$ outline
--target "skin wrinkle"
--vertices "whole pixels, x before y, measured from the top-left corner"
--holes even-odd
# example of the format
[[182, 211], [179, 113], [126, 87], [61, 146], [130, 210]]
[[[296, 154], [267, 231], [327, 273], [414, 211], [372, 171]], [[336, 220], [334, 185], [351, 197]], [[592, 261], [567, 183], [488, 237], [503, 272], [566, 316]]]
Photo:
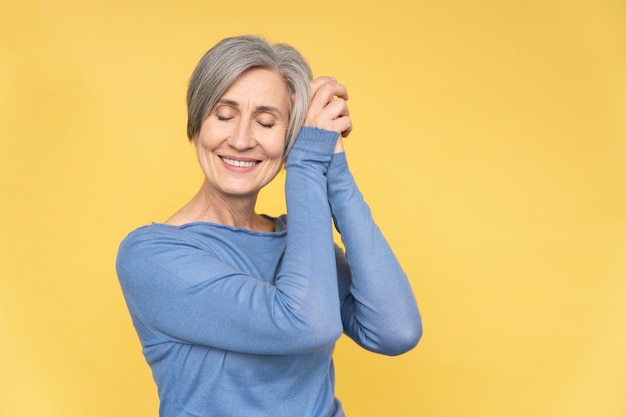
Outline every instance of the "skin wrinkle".
[[[419, 314], [409, 285], [397, 261], [374, 222], [346, 165], [342, 139], [353, 129], [347, 105], [347, 90], [332, 77], [321, 77], [310, 82], [310, 105], [299, 119], [285, 80], [277, 72], [262, 67], [235, 73], [228, 86], [215, 87], [209, 80], [229, 78], [224, 68], [244, 68], [255, 48], [251, 47], [231, 61], [211, 51], [201, 60], [190, 82], [190, 91], [204, 82], [211, 107], [203, 121], [189, 119], [198, 161], [205, 177], [197, 194], [164, 224], [155, 223], [134, 230], [120, 245], [116, 271], [158, 389], [162, 416], [179, 413], [208, 416], [271, 415], [275, 417], [311, 416], [344, 417], [340, 402], [335, 396], [333, 346], [343, 333], [367, 350], [395, 356], [414, 347], [422, 333]], [[257, 193], [273, 179], [284, 165], [287, 214], [275, 219], [256, 214]], [[332, 217], [341, 225], [345, 248], [356, 268], [352, 269], [345, 254], [333, 241]], [[286, 131], [294, 126], [292, 118], [305, 124], [285, 159]], [[256, 37], [245, 37], [232, 40], [263, 49]], [[190, 113], [205, 98], [188, 95]], [[301, 70], [295, 82], [308, 84], [307, 71]], [[231, 62], [212, 74], [206, 67]], [[286, 46], [282, 52], [294, 55]]]

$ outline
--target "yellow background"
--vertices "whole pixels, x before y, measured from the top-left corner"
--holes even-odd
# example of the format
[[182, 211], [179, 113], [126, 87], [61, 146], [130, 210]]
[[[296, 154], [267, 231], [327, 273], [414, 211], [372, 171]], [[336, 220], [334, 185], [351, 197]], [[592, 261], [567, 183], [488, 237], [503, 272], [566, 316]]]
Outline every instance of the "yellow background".
[[[190, 198], [202, 181], [192, 147], [186, 142], [184, 94], [188, 78], [202, 53], [222, 37], [250, 32], [293, 44], [308, 57], [316, 75], [335, 75], [349, 87], [354, 132], [346, 144], [351, 167], [378, 221], [409, 274], [423, 314], [425, 333], [419, 347], [404, 356], [390, 359], [362, 351], [343, 338], [337, 348], [338, 393], [349, 416], [508, 417], [626, 417], [626, 4], [623, 0], [441, 1], [316, 1], [296, 6], [294, 1], [1, 1], [0, 11], [0, 416], [132, 417], [157, 416], [157, 395], [119, 289], [113, 265], [119, 241], [133, 228], [151, 221], [162, 221]], [[282, 211], [280, 177], [261, 199], [261, 211], [276, 215]]]

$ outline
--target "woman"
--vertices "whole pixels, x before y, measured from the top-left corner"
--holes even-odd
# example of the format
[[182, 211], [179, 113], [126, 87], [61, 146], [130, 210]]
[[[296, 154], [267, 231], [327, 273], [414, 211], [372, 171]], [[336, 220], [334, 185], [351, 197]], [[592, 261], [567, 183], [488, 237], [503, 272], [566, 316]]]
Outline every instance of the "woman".
[[[340, 402], [335, 398], [332, 354], [335, 343], [343, 332], [367, 350], [389, 355], [402, 354], [415, 346], [421, 335], [421, 320], [407, 278], [373, 220], [348, 169], [341, 139], [351, 132], [346, 89], [329, 76], [311, 80], [311, 70], [302, 56], [292, 47], [280, 44], [272, 46], [259, 37], [244, 36], [224, 39], [205, 54], [192, 74], [188, 92], [188, 137], [194, 142], [205, 180], [196, 196], [163, 224], [156, 223], [134, 230], [120, 245], [117, 262], [118, 275], [135, 326], [158, 387], [161, 416], [327, 417], [344, 415]], [[258, 193], [285, 165], [287, 214], [277, 218], [255, 213], [255, 205]], [[347, 255], [333, 243], [332, 218], [340, 231]]]

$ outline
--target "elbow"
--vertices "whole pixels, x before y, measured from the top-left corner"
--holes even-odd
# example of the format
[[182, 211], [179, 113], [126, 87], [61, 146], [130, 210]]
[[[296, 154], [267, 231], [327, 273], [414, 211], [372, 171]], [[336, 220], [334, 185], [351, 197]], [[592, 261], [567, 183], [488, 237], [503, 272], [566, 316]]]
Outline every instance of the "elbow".
[[343, 327], [340, 320], [324, 321], [321, 320], [307, 323], [294, 329], [286, 338], [286, 346], [292, 346], [291, 351], [282, 353], [296, 354], [309, 352], [313, 352], [328, 348], [336, 343], [343, 333]]
[[316, 341], [318, 348], [324, 348], [335, 344], [342, 335], [343, 333], [343, 327], [340, 321], [334, 325], [329, 325], [324, 329], [319, 331], [320, 337]]
[[389, 356], [395, 356], [403, 354], [415, 348], [421, 339], [423, 332], [422, 324], [420, 318], [409, 326], [405, 326], [405, 328], [396, 332], [390, 339], [385, 352], [382, 352]]
[[337, 331], [334, 329], [328, 329], [323, 329], [313, 330], [299, 335], [300, 341], [298, 342], [298, 346], [293, 353], [303, 353], [314, 352], [325, 349], [335, 344], [342, 334], [341, 330]]
[[371, 349], [377, 353], [389, 356], [397, 356], [405, 353], [415, 348], [421, 339], [423, 332], [421, 319], [418, 316], [416, 319], [403, 325], [388, 329], [388, 331], [381, 339], [381, 341], [375, 349]]
[[274, 353], [283, 354], [296, 354], [313, 352], [328, 348], [336, 343], [343, 333], [343, 326], [338, 307], [330, 306], [321, 306], [317, 303], [303, 307], [299, 305], [293, 306], [286, 302], [277, 304], [278, 308], [274, 310], [274, 320], [277, 339], [280, 340], [280, 351]]

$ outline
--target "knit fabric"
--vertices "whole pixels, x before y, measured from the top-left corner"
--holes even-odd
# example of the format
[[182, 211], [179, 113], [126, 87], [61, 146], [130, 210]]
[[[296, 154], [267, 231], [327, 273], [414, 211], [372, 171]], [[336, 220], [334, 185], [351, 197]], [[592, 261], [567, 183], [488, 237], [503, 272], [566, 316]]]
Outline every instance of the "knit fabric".
[[[332, 154], [338, 134], [304, 126], [285, 164], [287, 214], [277, 218], [275, 232], [258, 232], [207, 222], [196, 222], [177, 226], [154, 223], [131, 232], [120, 245], [117, 262], [118, 277], [135, 327], [158, 388], [161, 417], [283, 417], [337, 417], [345, 415], [334, 393], [335, 380], [332, 356], [335, 342], [344, 333], [365, 349], [388, 355], [397, 355], [414, 347], [421, 335], [421, 320], [409, 283], [393, 253], [373, 220], [348, 168], [345, 154]], [[340, 233], [346, 252], [333, 243], [332, 217]]]

